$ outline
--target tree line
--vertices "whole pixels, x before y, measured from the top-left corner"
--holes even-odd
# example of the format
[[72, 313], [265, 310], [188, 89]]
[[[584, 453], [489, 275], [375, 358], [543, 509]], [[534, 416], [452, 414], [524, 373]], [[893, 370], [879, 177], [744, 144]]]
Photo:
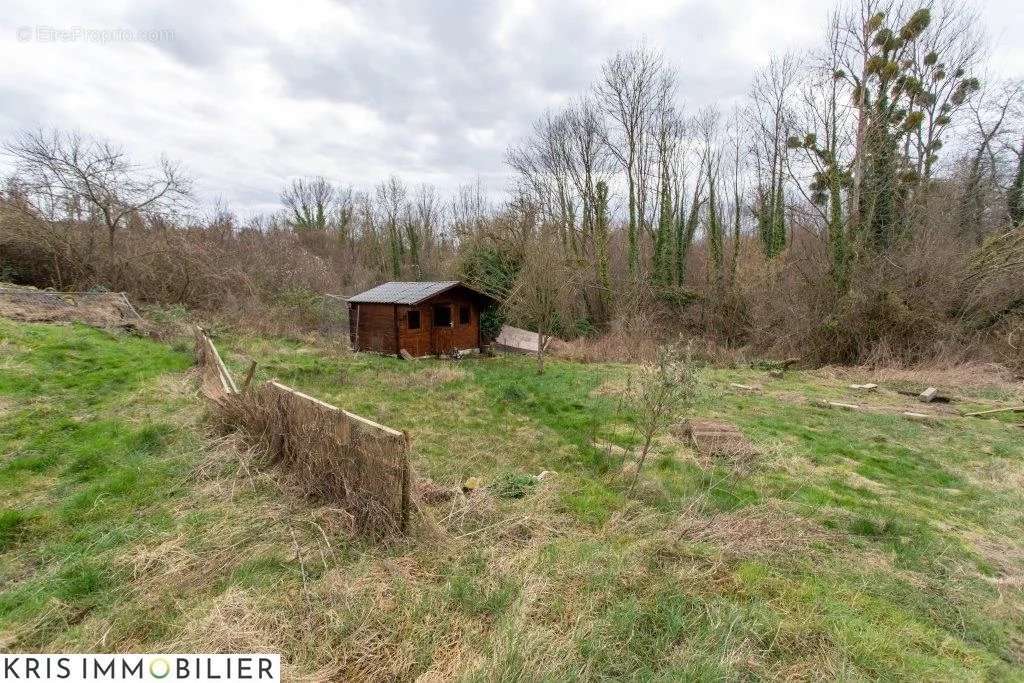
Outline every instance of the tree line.
[[682, 331], [728, 346], [749, 346], [769, 353], [801, 353], [822, 361], [857, 362], [889, 355], [912, 361], [943, 353], [965, 354], [982, 339], [997, 359], [1020, 362], [1024, 207], [1024, 83], [985, 76], [987, 45], [973, 6], [955, 1], [923, 5], [885, 0], [856, 0], [835, 10], [811, 51], [776, 55], [754, 74], [746, 98], [735, 106], [690, 108], [678, 72], [662, 53], [644, 43], [606, 59], [590, 88], [537, 118], [528, 135], [507, 149], [511, 181], [506, 201], [496, 203], [478, 180], [445, 197], [432, 185], [408, 185], [395, 175], [364, 191], [313, 175], [290, 180], [280, 192], [281, 211], [242, 219], [221, 202], [200, 213], [191, 201], [193, 181], [168, 159], [143, 168], [112, 143], [65, 131], [26, 131], [7, 141], [3, 149], [16, 165], [0, 196], [0, 277], [47, 287], [126, 289], [142, 300], [207, 309], [306, 308], [309, 325], [318, 294], [353, 292], [386, 279], [462, 278], [510, 302], [504, 311], [517, 322], [563, 336], [596, 335], [613, 331], [663, 337]]

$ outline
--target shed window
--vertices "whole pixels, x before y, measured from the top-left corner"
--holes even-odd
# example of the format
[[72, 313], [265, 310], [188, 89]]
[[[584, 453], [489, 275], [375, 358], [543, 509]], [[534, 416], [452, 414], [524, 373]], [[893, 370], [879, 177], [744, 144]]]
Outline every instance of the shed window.
[[466, 305], [462, 305], [459, 309], [459, 323], [462, 325], [466, 325], [470, 323], [471, 316], [470, 315], [470, 308]]
[[433, 314], [433, 326], [436, 327], [452, 326], [451, 306], [447, 304], [434, 305]]
[[408, 329], [412, 330], [420, 328], [420, 310], [408, 310], [407, 313], [407, 323]]

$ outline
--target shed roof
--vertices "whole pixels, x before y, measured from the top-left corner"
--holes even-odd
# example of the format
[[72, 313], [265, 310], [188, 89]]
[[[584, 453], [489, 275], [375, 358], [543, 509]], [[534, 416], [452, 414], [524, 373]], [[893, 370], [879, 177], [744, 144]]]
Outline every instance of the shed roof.
[[459, 281], [431, 281], [409, 282], [392, 281], [377, 286], [348, 298], [348, 303], [377, 303], [415, 305], [455, 287], [461, 286], [487, 299], [491, 297], [468, 286]]

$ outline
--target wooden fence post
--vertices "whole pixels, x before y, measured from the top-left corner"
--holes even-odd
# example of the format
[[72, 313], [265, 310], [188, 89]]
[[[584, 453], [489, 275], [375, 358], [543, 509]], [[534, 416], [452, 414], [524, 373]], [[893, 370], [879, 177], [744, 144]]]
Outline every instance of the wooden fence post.
[[410, 496], [411, 476], [409, 458], [410, 439], [407, 431], [403, 430], [404, 447], [402, 459], [401, 503], [401, 514], [400, 529], [403, 534], [407, 533], [409, 524], [410, 514]]

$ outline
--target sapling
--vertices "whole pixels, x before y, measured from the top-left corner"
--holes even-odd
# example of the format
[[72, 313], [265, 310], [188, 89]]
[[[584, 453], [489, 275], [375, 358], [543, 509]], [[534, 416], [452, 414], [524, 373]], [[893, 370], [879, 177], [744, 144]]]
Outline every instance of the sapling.
[[657, 362], [653, 365], [644, 367], [630, 383], [629, 398], [637, 415], [636, 429], [642, 441], [636, 468], [629, 489], [630, 494], [635, 487], [650, 451], [654, 438], [669, 425], [673, 418], [689, 407], [697, 394], [699, 383], [698, 368], [693, 358], [692, 347], [688, 344], [677, 343], [659, 347]]

